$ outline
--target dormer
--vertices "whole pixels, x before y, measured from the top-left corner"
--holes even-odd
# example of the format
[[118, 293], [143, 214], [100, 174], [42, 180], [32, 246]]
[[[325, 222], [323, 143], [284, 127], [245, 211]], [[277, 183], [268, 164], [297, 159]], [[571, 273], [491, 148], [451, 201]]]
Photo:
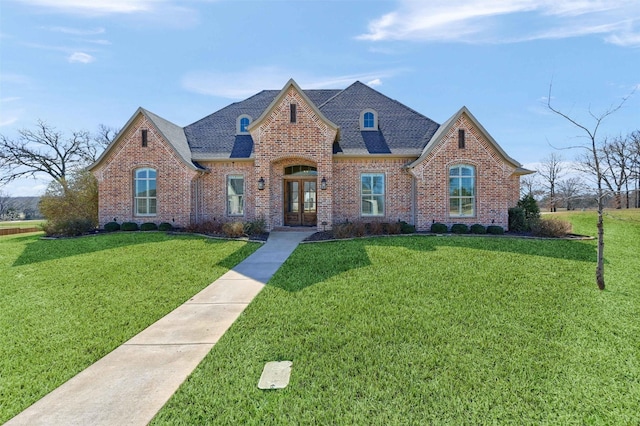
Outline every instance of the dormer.
[[366, 109], [361, 112], [360, 117], [360, 131], [378, 131], [378, 116], [376, 111], [372, 109]]
[[251, 122], [252, 120], [250, 116], [246, 114], [241, 114], [243, 115], [238, 116], [236, 124], [236, 134], [240, 135], [244, 135], [249, 134], [247, 128]]

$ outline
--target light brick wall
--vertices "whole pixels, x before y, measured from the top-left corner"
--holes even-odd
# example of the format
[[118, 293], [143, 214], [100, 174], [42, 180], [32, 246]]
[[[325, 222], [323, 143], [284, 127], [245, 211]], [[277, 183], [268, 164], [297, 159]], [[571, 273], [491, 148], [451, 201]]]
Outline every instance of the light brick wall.
[[[99, 217], [101, 226], [110, 221], [169, 222], [182, 226], [206, 220], [235, 220], [250, 221], [263, 216], [269, 230], [284, 223], [284, 168], [294, 165], [308, 165], [318, 168], [317, 219], [319, 229], [330, 229], [332, 224], [360, 220], [403, 221], [416, 224], [418, 230], [428, 230], [433, 222], [496, 225], [508, 227], [508, 207], [514, 206], [519, 198], [519, 177], [512, 174], [514, 170], [463, 114], [437, 148], [422, 162], [409, 172], [403, 168], [416, 158], [346, 158], [332, 155], [332, 146], [337, 132], [320, 118], [292, 86], [261, 124], [251, 131], [254, 142], [254, 160], [205, 162], [200, 163], [209, 170], [205, 174], [190, 169], [142, 114], [135, 119], [122, 137], [94, 171], [99, 183]], [[468, 164], [476, 167], [476, 216], [469, 218], [451, 217], [448, 210], [448, 169], [455, 164]], [[136, 217], [133, 213], [133, 176], [136, 168], [151, 167], [157, 170], [158, 214], [150, 217]], [[361, 217], [360, 177], [362, 173], [383, 173], [385, 177], [385, 215], [381, 217]], [[230, 216], [227, 211], [227, 179], [228, 175], [243, 175], [245, 180], [244, 195], [244, 216]], [[458, 128], [466, 130], [466, 148], [458, 149]], [[289, 106], [292, 102], [297, 105], [297, 123], [290, 123]], [[148, 147], [141, 147], [141, 129], [148, 129]], [[265, 178], [265, 190], [256, 189], [259, 177]], [[321, 190], [319, 183], [323, 177], [328, 181], [327, 190]]]
[[[341, 159], [337, 156], [334, 160], [334, 175], [339, 180], [335, 184], [333, 201], [334, 207], [334, 223], [357, 220], [395, 222], [399, 220], [413, 223], [412, 196], [412, 176], [402, 168], [410, 163], [415, 158], [375, 158]], [[385, 177], [385, 216], [361, 216], [361, 177], [362, 173], [383, 173]]]
[[[223, 222], [235, 220], [246, 221], [251, 221], [255, 219], [255, 200], [257, 189], [257, 178], [255, 178], [253, 161], [230, 161], [226, 162], [199, 162], [204, 167], [209, 171], [201, 177], [198, 189], [194, 188], [194, 199], [198, 200], [193, 207], [194, 215], [193, 222], [201, 222], [211, 220]], [[227, 209], [227, 178], [231, 175], [244, 175], [244, 216], [230, 215]]]
[[[496, 150], [472, 124], [464, 113], [444, 138], [441, 144], [431, 152], [423, 162], [412, 170], [417, 179], [417, 229], [428, 230], [433, 222], [442, 222], [449, 226], [455, 223], [497, 225], [508, 228], [508, 208], [516, 204], [519, 191], [519, 177], [513, 175], [515, 168], [507, 164]], [[448, 168], [458, 164], [466, 164], [474, 166], [476, 171], [476, 216], [467, 218], [450, 216], [448, 194]], [[460, 128], [465, 129], [466, 137], [465, 149], [458, 148], [458, 132]]]
[[[252, 129], [251, 134], [254, 141], [254, 153], [255, 163], [254, 174], [256, 182], [262, 176], [265, 180], [265, 190], [256, 192], [255, 217], [264, 217], [267, 222], [267, 228], [271, 229], [276, 226], [282, 226], [284, 218], [283, 187], [282, 178], [285, 166], [299, 164], [310, 165], [317, 168], [318, 182], [324, 177], [329, 184], [327, 190], [317, 190], [317, 220], [319, 225], [323, 222], [332, 223], [333, 177], [332, 146], [337, 132], [326, 123], [322, 119], [297, 91], [292, 85], [277, 105], [273, 107], [269, 114], [257, 128]], [[293, 103], [297, 105], [297, 123], [290, 123], [290, 105]]]
[[[99, 218], [100, 226], [115, 219], [120, 223], [130, 221], [140, 224], [146, 222], [169, 222], [181, 227], [190, 224], [191, 204], [191, 181], [199, 173], [187, 167], [147, 119], [141, 113], [125, 131], [127, 132], [110, 151], [107, 156], [93, 172], [98, 181], [99, 199]], [[149, 167], [157, 170], [157, 214], [153, 216], [134, 216], [134, 193], [133, 182], [135, 169]], [[148, 129], [148, 147], [141, 147], [141, 129]]]

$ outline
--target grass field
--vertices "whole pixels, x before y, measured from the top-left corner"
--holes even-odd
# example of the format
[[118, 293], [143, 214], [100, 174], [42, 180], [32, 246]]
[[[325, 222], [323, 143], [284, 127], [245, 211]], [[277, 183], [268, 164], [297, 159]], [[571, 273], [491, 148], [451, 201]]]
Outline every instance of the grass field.
[[[301, 245], [152, 422], [156, 424], [475, 424], [640, 424], [640, 268], [640, 211], [609, 212], [606, 218], [606, 291], [598, 291], [595, 281], [596, 242], [494, 238], [413, 236]], [[256, 387], [265, 362], [276, 360], [293, 360], [292, 380], [285, 390], [261, 391]], [[562, 213], [573, 222], [576, 233], [595, 235], [595, 213]]]
[[0, 221], [0, 229], [7, 228], [26, 228], [39, 227], [46, 221], [42, 220], [29, 220], [27, 221]]
[[188, 236], [169, 236], [162, 233], [118, 233], [113, 234], [62, 240], [40, 240], [38, 236], [8, 236], [0, 239], [0, 424], [4, 422], [169, 312], [234, 266], [257, 248], [259, 244], [235, 241], [228, 242]]

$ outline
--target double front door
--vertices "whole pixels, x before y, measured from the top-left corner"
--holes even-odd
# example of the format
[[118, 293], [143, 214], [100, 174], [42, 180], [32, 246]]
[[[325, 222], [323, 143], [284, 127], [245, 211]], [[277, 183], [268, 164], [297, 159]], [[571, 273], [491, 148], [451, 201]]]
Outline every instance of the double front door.
[[284, 181], [285, 197], [285, 211], [284, 224], [287, 226], [315, 226], [317, 223], [317, 185], [315, 177], [314, 179], [288, 179]]

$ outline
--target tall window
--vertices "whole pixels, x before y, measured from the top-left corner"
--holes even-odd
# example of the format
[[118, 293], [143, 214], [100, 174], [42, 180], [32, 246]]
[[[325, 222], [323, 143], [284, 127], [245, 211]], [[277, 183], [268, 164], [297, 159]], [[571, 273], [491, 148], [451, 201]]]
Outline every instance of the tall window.
[[384, 174], [361, 174], [361, 214], [364, 216], [383, 216], [384, 214], [385, 183]]
[[458, 165], [451, 168], [449, 174], [449, 190], [450, 216], [463, 217], [471, 217], [475, 215], [475, 167], [468, 165]]
[[156, 174], [156, 170], [151, 168], [144, 168], [135, 170], [134, 183], [134, 194], [135, 214], [139, 216], [152, 216], [157, 214]]
[[297, 104], [292, 103], [291, 105], [290, 103], [290, 123], [296, 123], [297, 121]]
[[364, 114], [363, 121], [363, 127], [366, 128], [373, 128], [374, 126], [374, 114], [371, 112], [367, 112]]
[[237, 128], [236, 129], [236, 133], [239, 134], [248, 134], [248, 132], [247, 128], [251, 122], [251, 118], [250, 116], [246, 114], [241, 114], [243, 115], [238, 116], [236, 123]]
[[240, 175], [231, 175], [227, 177], [227, 211], [229, 215], [244, 215], [244, 176]]
[[242, 117], [240, 120], [240, 132], [243, 133], [247, 132], [247, 128], [250, 122], [248, 117]]

